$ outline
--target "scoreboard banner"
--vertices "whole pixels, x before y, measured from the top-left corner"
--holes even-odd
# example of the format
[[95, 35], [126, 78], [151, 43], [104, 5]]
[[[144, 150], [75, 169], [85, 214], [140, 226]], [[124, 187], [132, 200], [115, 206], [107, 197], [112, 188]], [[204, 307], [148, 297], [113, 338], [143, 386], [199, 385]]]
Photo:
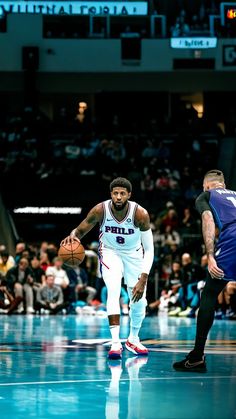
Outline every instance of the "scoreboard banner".
[[31, 0], [27, 1], [19, 0], [14, 1], [4, 0], [0, 2], [0, 14], [11, 13], [48, 14], [47, 15], [99, 15], [148, 15], [148, 1], [78, 1], [74, 0], [70, 1], [45, 1]]
[[182, 49], [201, 49], [216, 48], [217, 44], [217, 38], [213, 37], [182, 37], [180, 38], [171, 38], [170, 40], [170, 44], [171, 48]]

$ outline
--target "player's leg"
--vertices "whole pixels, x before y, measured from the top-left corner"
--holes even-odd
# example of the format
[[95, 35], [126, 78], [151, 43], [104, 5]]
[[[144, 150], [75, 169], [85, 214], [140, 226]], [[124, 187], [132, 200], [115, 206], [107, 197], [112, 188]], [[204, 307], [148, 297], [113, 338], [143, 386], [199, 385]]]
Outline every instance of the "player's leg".
[[139, 336], [140, 331], [143, 321], [145, 317], [147, 303], [146, 296], [146, 291], [142, 298], [137, 302], [132, 301], [132, 288], [128, 286], [128, 290], [130, 301], [130, 308], [129, 312], [130, 320], [130, 331], [125, 347], [131, 352], [136, 355], [148, 355], [148, 351], [146, 347], [141, 344]]
[[215, 308], [217, 300], [219, 294], [223, 289], [226, 286], [227, 282], [222, 280], [214, 279], [209, 276], [207, 280], [201, 296], [200, 306], [197, 319], [197, 325], [195, 343], [194, 349], [190, 352], [184, 360], [179, 362], [174, 363], [173, 366], [176, 370], [187, 371], [206, 372], [206, 367], [204, 353], [205, 344], [207, 339], [208, 334], [213, 323], [214, 319]]
[[122, 285], [121, 287], [120, 302], [122, 314], [124, 315], [128, 315], [129, 313], [129, 297], [128, 293], [124, 287]]
[[21, 301], [17, 309], [18, 314], [19, 313], [23, 313], [24, 312], [23, 299], [24, 301], [23, 294], [23, 288], [22, 284], [21, 284], [17, 282], [14, 285], [14, 292], [15, 298], [21, 298]]
[[33, 306], [33, 288], [30, 284], [26, 283], [23, 286], [24, 291], [25, 295], [26, 305], [26, 312], [29, 314], [31, 314], [35, 312]]
[[148, 350], [140, 342], [139, 335], [142, 324], [145, 317], [146, 311], [147, 302], [146, 297], [146, 289], [141, 299], [137, 302], [133, 302], [132, 298], [133, 296], [132, 292], [133, 288], [138, 281], [140, 275], [142, 271], [143, 257], [141, 252], [139, 253], [135, 252], [135, 254], [126, 255], [123, 259], [124, 265], [124, 276], [130, 301], [129, 305], [130, 307], [129, 315], [130, 319], [130, 331], [129, 336], [126, 343], [126, 347], [128, 350], [136, 355], [148, 355]]
[[218, 296], [228, 283], [224, 281], [209, 277], [203, 290], [201, 297], [199, 312], [198, 311], [197, 326], [195, 344], [194, 351], [199, 354], [203, 356], [206, 341], [209, 332], [213, 324], [214, 318], [215, 308], [217, 301]]
[[120, 330], [120, 303], [121, 281], [123, 274], [123, 266], [122, 261], [118, 255], [114, 252], [109, 249], [103, 253], [103, 257], [101, 263], [102, 274], [107, 290], [107, 302], [106, 302], [109, 325], [110, 330], [112, 339], [112, 346], [107, 356], [111, 359], [118, 359], [121, 357], [122, 347], [119, 336]]

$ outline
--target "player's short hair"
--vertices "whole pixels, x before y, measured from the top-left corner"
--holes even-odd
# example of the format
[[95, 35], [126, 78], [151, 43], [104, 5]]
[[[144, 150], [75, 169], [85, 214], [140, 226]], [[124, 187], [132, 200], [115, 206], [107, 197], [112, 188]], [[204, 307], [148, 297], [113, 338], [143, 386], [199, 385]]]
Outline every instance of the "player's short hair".
[[205, 174], [204, 179], [205, 181], [205, 179], [209, 181], [216, 182], [225, 183], [224, 176], [223, 172], [217, 169], [214, 169], [209, 171]]
[[122, 177], [119, 177], [115, 179], [110, 183], [110, 190], [112, 193], [113, 188], [118, 187], [126, 188], [129, 193], [132, 192], [132, 186], [131, 182], [127, 179]]

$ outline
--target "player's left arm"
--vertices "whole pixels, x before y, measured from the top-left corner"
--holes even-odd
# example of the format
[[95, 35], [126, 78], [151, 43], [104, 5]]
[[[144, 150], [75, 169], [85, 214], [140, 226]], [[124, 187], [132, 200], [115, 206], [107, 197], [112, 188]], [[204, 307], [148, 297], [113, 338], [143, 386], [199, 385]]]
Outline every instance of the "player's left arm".
[[214, 256], [214, 252], [215, 232], [215, 223], [213, 217], [212, 212], [208, 210], [207, 212], [207, 210], [202, 213], [202, 230], [204, 242], [205, 244], [206, 252], [208, 259], [208, 270], [210, 274], [213, 278], [222, 279], [224, 275], [224, 274], [223, 270], [218, 267]]
[[214, 249], [215, 247], [215, 243], [216, 225], [211, 208], [209, 204], [210, 194], [209, 196], [209, 191], [204, 191], [206, 192], [202, 192], [196, 200], [196, 208], [200, 215], [201, 213], [202, 228], [202, 232], [207, 256], [208, 260], [208, 270], [212, 278], [222, 279], [224, 275], [223, 270], [218, 267], [215, 257], [215, 253]]
[[147, 283], [149, 273], [151, 269], [153, 262], [154, 254], [154, 250], [153, 237], [150, 225], [150, 218], [148, 212], [143, 208], [139, 206], [137, 209], [135, 216], [135, 225], [140, 228], [141, 234], [141, 240], [144, 252], [143, 265], [143, 271], [137, 283], [133, 289], [133, 296], [132, 301], [139, 301], [143, 294]]

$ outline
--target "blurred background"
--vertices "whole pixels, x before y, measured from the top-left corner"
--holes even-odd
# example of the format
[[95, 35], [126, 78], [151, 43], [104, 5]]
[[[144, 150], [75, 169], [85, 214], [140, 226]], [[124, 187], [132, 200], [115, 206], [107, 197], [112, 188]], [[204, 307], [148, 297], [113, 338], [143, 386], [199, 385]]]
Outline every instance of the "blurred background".
[[[159, 276], [168, 276], [172, 261], [187, 251], [199, 261], [204, 253], [201, 236], [200, 221], [194, 207], [195, 199], [202, 189], [202, 177], [207, 170], [218, 168], [224, 171], [227, 185], [233, 189], [236, 184], [236, 79], [236, 3], [214, 0], [86, 1], [1, 1], [0, 37], [0, 244], [15, 257], [17, 244], [23, 242], [34, 253], [44, 240], [57, 246], [84, 217], [89, 209], [99, 202], [109, 198], [109, 182], [117, 176], [127, 177], [133, 184], [133, 199], [148, 209], [151, 217]], [[95, 228], [84, 240], [85, 247], [98, 238]], [[169, 233], [173, 241], [164, 241]], [[164, 264], [170, 267], [162, 273]]]

